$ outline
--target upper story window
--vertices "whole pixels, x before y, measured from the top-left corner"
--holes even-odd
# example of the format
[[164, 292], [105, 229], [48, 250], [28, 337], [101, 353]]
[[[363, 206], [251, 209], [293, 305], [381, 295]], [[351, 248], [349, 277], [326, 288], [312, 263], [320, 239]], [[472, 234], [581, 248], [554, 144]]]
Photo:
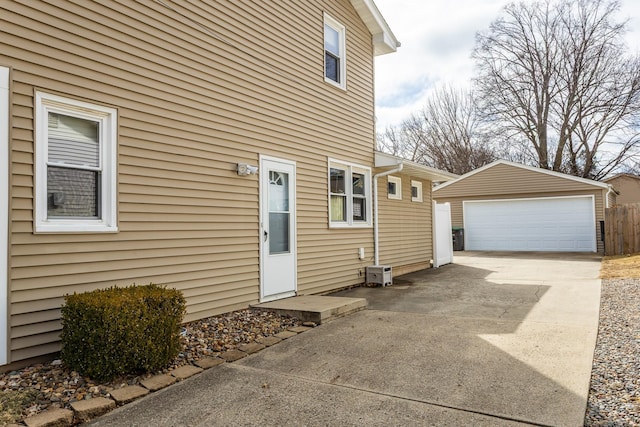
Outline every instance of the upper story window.
[[402, 182], [400, 177], [392, 176], [387, 177], [388, 194], [388, 198], [391, 199], [402, 200]]
[[344, 89], [346, 88], [346, 48], [345, 39], [346, 31], [344, 26], [334, 19], [325, 14], [324, 17], [324, 39], [325, 61], [325, 81]]
[[36, 119], [35, 212], [35, 232], [117, 232], [116, 211], [116, 185], [117, 113], [115, 109], [38, 92], [36, 96]]
[[330, 226], [335, 227], [362, 226], [371, 226], [371, 204], [370, 189], [371, 173], [369, 168], [330, 160], [329, 163], [329, 208]]

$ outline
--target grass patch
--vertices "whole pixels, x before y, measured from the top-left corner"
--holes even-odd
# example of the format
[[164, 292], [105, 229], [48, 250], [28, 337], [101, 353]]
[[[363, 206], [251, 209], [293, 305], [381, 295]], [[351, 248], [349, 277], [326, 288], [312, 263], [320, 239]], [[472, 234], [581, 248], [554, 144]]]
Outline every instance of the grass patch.
[[640, 278], [640, 253], [636, 253], [636, 254], [605, 257], [602, 262], [601, 271], [601, 279], [626, 278]]
[[0, 425], [6, 425], [12, 423], [16, 423], [21, 420], [22, 420], [24, 411], [31, 406], [36, 400], [38, 396], [38, 391], [33, 389], [28, 389], [20, 391], [15, 391], [11, 390], [0, 392]]

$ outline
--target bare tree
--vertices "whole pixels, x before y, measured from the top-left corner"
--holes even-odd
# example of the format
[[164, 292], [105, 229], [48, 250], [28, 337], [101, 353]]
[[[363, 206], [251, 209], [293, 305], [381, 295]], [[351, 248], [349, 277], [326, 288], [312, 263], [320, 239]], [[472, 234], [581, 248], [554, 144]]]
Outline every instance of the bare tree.
[[379, 148], [383, 150], [410, 160], [457, 174], [463, 174], [493, 161], [498, 156], [490, 143], [490, 137], [479, 119], [473, 97], [471, 93], [444, 86], [435, 90], [421, 111], [414, 113], [397, 127], [387, 128], [383, 134], [379, 136]]
[[521, 149], [519, 155], [526, 161], [544, 168], [598, 180], [628, 162], [637, 152], [640, 142], [638, 131], [638, 116], [640, 112], [640, 61], [638, 56], [627, 56], [623, 38], [627, 22], [617, 23], [614, 19], [620, 5], [617, 1], [601, 0], [546, 0], [538, 3], [513, 3], [505, 7], [504, 16], [493, 22], [487, 32], [478, 34], [473, 56], [476, 61], [478, 73], [475, 83], [485, 118], [491, 121]]

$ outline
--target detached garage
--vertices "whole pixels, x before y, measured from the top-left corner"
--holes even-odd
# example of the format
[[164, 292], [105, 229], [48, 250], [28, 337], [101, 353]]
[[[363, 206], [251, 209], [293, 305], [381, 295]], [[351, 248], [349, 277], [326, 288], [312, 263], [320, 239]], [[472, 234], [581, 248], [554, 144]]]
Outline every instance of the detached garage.
[[604, 209], [615, 201], [615, 194], [609, 185], [552, 171], [499, 160], [433, 189], [433, 198], [439, 203], [449, 202], [451, 206], [452, 226], [463, 229], [465, 250], [508, 251], [530, 251], [603, 252], [604, 248], [602, 240], [600, 222], [604, 220]]

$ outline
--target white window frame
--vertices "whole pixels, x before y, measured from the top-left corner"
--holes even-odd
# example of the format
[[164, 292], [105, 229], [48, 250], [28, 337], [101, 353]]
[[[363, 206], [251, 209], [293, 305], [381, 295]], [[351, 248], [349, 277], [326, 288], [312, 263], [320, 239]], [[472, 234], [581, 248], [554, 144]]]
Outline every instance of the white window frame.
[[[372, 218], [373, 214], [372, 209], [371, 186], [371, 168], [364, 166], [341, 161], [329, 158], [327, 171], [328, 195], [328, 219], [330, 228], [364, 228], [372, 226]], [[345, 185], [345, 195], [347, 208], [346, 217], [346, 221], [331, 221], [331, 168], [345, 170], [346, 174], [345, 176], [349, 178], [349, 185]], [[353, 220], [353, 195], [352, 174], [354, 173], [365, 174], [365, 198], [366, 220], [362, 221]]]
[[325, 82], [329, 83], [341, 89], [346, 90], [346, 30], [345, 26], [324, 12], [323, 36], [325, 32], [324, 26], [327, 26], [338, 32], [339, 40], [339, 81], [337, 82], [327, 77], [326, 72], [326, 50], [324, 47], [324, 36], [323, 39], [323, 65], [324, 63], [323, 71]]
[[[401, 200], [402, 200], [402, 182], [401, 177], [398, 177], [389, 175], [387, 178], [387, 188], [388, 199]], [[394, 183], [395, 185], [395, 193], [390, 193], [388, 190], [389, 186], [388, 185], [390, 183]]]
[[[117, 169], [117, 109], [98, 105], [41, 92], [36, 92], [35, 121], [35, 204], [34, 229], [36, 233], [80, 233], [117, 232], [117, 204], [116, 191]], [[99, 169], [101, 174], [100, 205], [101, 210], [99, 218], [47, 218], [47, 178], [48, 156], [48, 116], [50, 112], [99, 122], [100, 126], [99, 141]]]
[[421, 181], [411, 180], [411, 184], [412, 190], [414, 187], [417, 188], [417, 195], [415, 198], [413, 195], [413, 189], [411, 193], [411, 198], [412, 202], [423, 202], [423, 188], [422, 183]]

